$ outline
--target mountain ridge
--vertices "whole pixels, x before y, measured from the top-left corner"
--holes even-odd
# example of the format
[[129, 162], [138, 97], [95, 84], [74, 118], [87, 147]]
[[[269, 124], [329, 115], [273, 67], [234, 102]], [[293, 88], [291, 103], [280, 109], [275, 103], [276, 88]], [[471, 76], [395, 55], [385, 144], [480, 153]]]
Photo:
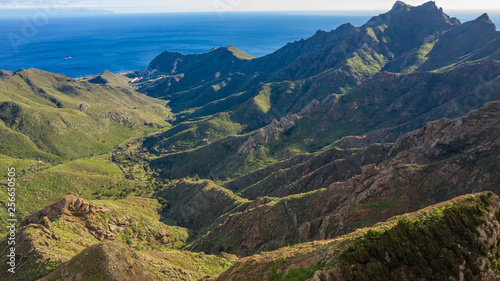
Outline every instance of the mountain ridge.
[[[0, 280], [104, 280], [111, 279], [184, 280], [267, 280], [271, 281], [376, 280], [496, 280], [500, 274], [498, 249], [500, 192], [500, 34], [486, 14], [464, 24], [446, 14], [433, 1], [414, 7], [398, 0], [390, 11], [372, 18], [360, 28], [347, 23], [329, 32], [319, 31], [306, 40], [295, 41], [266, 56], [255, 59], [233, 46], [221, 47], [202, 54], [161, 53], [145, 70], [119, 75], [105, 71], [94, 78], [74, 79], [33, 69], [0, 73], [0, 168], [16, 168], [17, 198], [19, 227], [15, 237], [19, 257], [15, 276], [0, 275]], [[0, 190], [0, 203], [7, 206], [9, 195], [6, 188]], [[9, 186], [10, 175], [0, 175], [0, 185]], [[8, 251], [7, 237], [0, 242], [3, 251]], [[2, 261], [0, 269], [6, 271], [8, 264]]]
[[[360, 28], [345, 24], [330, 32], [319, 31], [310, 38], [290, 43], [269, 55], [247, 61], [233, 74], [225, 79], [221, 77], [194, 89], [185, 89], [177, 93], [167, 91], [162, 93], [169, 103], [183, 120], [193, 120], [193, 127], [206, 127], [207, 120], [213, 120], [214, 114], [227, 113], [232, 127], [240, 127], [241, 131], [231, 131], [231, 134], [245, 134], [270, 124], [274, 119], [279, 120], [289, 113], [296, 114], [304, 107], [314, 100], [321, 101], [332, 94], [345, 95], [368, 79], [381, 72], [386, 71], [403, 74], [418, 72], [445, 72], [472, 63], [499, 58], [497, 49], [499, 32], [493, 31], [485, 16], [479, 17], [477, 31], [466, 26], [475, 26], [474, 21], [463, 24], [447, 15], [432, 2], [416, 8], [405, 4], [403, 9], [396, 7], [403, 5], [399, 2], [392, 11], [373, 18]], [[199, 134], [209, 136], [210, 140], [221, 139], [222, 134], [210, 135], [211, 129]], [[401, 39], [405, 36], [417, 33], [412, 40]], [[467, 40], [460, 39], [459, 34], [467, 34]], [[169, 142], [168, 146], [176, 146], [176, 142]], [[162, 91], [162, 87], [155, 87], [156, 91]], [[189, 145], [191, 149], [200, 145]], [[259, 71], [260, 61], [264, 63]], [[406, 42], [404, 46], [396, 42]], [[429, 10], [431, 15], [425, 15]], [[419, 17], [423, 13], [425, 17]]]

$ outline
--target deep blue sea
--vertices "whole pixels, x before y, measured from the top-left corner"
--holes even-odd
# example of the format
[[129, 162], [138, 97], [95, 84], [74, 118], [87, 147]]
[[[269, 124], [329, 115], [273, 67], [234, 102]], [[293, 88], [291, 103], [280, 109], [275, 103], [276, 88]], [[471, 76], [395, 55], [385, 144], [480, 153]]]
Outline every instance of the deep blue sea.
[[[114, 72], [144, 69], [153, 58], [165, 50], [186, 53], [196, 53], [205, 52], [216, 46], [224, 46], [233, 45], [255, 56], [262, 56], [278, 49], [287, 43], [312, 36], [319, 29], [329, 31], [344, 23], [349, 22], [356, 26], [364, 24], [372, 15], [361, 16], [300, 13], [268, 13], [225, 13], [223, 20], [215, 13], [177, 14], [118, 14], [71, 17], [46, 17], [19, 19], [0, 19], [0, 69], [9, 70], [27, 69], [32, 67], [73, 77], [79, 77], [97, 74], [105, 70]], [[480, 15], [460, 15], [461, 20], [473, 19]], [[491, 16], [497, 24], [500, 24], [500, 16]], [[72, 60], [63, 60], [70, 56]]]

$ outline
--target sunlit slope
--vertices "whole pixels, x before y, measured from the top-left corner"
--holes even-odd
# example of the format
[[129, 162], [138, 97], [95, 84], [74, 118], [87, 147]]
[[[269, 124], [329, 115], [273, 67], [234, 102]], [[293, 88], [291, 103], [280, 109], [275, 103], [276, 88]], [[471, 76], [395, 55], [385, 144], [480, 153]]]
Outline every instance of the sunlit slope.
[[171, 119], [170, 111], [163, 102], [133, 91], [121, 88], [97, 85], [34, 69], [30, 69], [15, 73], [12, 77], [0, 83], [0, 140], [2, 144], [0, 153], [16, 157], [52, 160], [68, 159], [98, 154], [109, 151], [128, 138], [140, 135], [146, 132], [169, 126], [167, 121]]

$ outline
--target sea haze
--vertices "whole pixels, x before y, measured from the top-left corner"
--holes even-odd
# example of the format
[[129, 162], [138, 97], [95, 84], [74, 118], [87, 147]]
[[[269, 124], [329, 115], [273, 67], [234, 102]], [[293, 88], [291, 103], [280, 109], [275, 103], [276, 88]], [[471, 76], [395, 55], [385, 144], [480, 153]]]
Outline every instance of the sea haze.
[[[215, 13], [171, 14], [141, 14], [125, 15], [121, 14], [63, 17], [54, 17], [34, 31], [26, 27], [29, 20], [21, 19], [0, 19], [0, 70], [14, 70], [33, 67], [73, 77], [79, 77], [97, 74], [105, 70], [116, 72], [143, 69], [157, 55], [166, 50], [187, 53], [196, 53], [205, 52], [216, 46], [233, 45], [255, 56], [261, 56], [273, 52], [287, 43], [312, 36], [318, 29], [329, 31], [344, 23], [348, 22], [356, 26], [364, 24], [371, 16], [361, 16], [317, 15], [309, 13], [295, 13], [225, 13], [222, 18]], [[14, 48], [11, 42], [12, 36], [25, 40], [21, 46]], [[23, 34], [23, 29], [31, 33], [27, 39]], [[461, 15], [468, 20], [476, 15]], [[500, 17], [492, 17], [494, 21], [500, 22]], [[73, 59], [63, 60], [69, 56]]]

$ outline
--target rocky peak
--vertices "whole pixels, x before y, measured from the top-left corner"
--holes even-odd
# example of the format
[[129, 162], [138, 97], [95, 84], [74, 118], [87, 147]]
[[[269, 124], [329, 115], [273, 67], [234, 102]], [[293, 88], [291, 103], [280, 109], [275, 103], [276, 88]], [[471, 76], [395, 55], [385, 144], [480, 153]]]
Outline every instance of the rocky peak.
[[435, 2], [436, 1], [430, 1], [428, 2], [427, 2], [421, 5], [420, 7], [431, 10], [438, 10], [442, 11], [442, 9], [437, 6]]
[[484, 22], [490, 24], [492, 24], [493, 23], [490, 18], [488, 14], [486, 13], [483, 14], [474, 21], [479, 21]]
[[390, 13], [399, 13], [404, 10], [409, 10], [411, 6], [402, 1], [396, 1], [392, 8], [389, 12]]
[[399, 13], [403, 11], [409, 11], [416, 8], [428, 11], [428, 12], [435, 11], [443, 12], [442, 8], [440, 8], [436, 5], [435, 1], [430, 1], [416, 7], [405, 3], [405, 2], [401, 1], [397, 1], [389, 12], [390, 13]]
[[492, 21], [487, 13], [484, 13], [476, 19], [472, 21], [465, 23], [468, 25], [477, 27], [486, 32], [495, 33], [496, 31], [496, 26]]
[[442, 9], [438, 8], [434, 2], [428, 2], [420, 6], [410, 6], [399, 0], [390, 11], [373, 18], [365, 24], [362, 28], [376, 28], [384, 26], [384, 34], [390, 38], [393, 37], [389, 42], [394, 42], [392, 46], [393, 51], [400, 52], [408, 51], [420, 45], [426, 37], [437, 32], [444, 32], [461, 23], [456, 18], [452, 18], [445, 14]]
[[32, 223], [37, 224], [48, 220], [50, 221], [54, 219], [63, 215], [73, 217], [83, 217], [83, 218], [96, 216], [102, 213], [106, 213], [111, 212], [111, 210], [88, 202], [75, 194], [71, 193], [64, 196], [62, 200], [44, 208], [40, 211], [29, 216], [25, 218], [21, 224], [21, 226], [28, 225]]
[[464, 30], [470, 32], [472, 32], [470, 29], [476, 29], [473, 33], [480, 33], [477, 35], [480, 35], [484, 33], [493, 33], [496, 31], [496, 27], [494, 23], [491, 20], [488, 14], [484, 13], [476, 19], [465, 23], [463, 25]]

